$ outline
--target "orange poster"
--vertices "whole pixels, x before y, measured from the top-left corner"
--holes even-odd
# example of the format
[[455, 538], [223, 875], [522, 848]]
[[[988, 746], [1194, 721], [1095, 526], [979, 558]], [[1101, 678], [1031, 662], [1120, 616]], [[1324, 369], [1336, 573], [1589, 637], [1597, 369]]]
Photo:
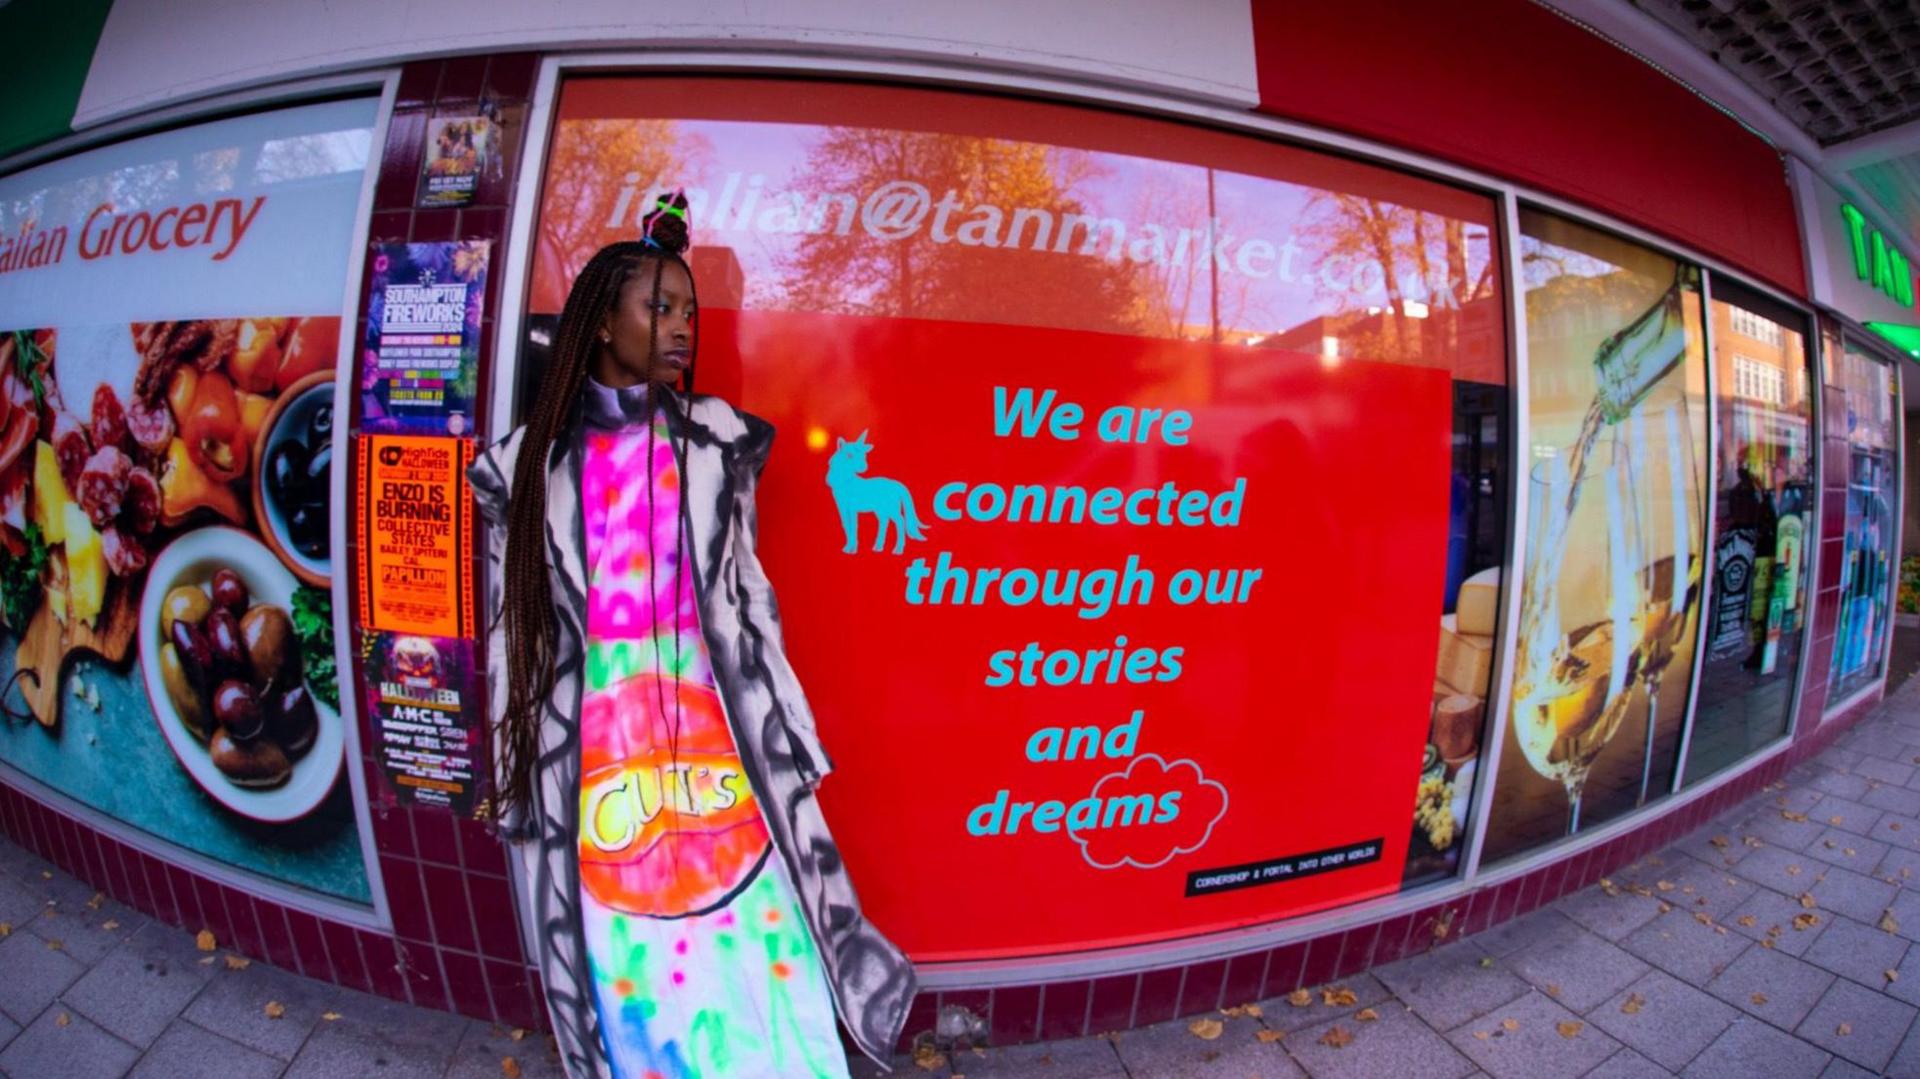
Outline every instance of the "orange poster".
[[358, 547], [360, 618], [364, 628], [443, 637], [469, 637], [473, 634], [471, 525], [473, 504], [464, 474], [473, 450], [466, 439], [426, 436], [363, 435], [358, 439], [356, 501], [360, 509]]

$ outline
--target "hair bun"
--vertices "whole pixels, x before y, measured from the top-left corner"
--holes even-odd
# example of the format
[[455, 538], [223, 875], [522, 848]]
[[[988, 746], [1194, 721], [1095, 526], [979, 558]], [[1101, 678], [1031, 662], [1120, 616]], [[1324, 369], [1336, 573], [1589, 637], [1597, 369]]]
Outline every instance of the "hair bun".
[[690, 230], [688, 222], [688, 201], [683, 190], [678, 189], [657, 197], [655, 207], [642, 218], [642, 239], [648, 243], [676, 255], [683, 254], [690, 245]]

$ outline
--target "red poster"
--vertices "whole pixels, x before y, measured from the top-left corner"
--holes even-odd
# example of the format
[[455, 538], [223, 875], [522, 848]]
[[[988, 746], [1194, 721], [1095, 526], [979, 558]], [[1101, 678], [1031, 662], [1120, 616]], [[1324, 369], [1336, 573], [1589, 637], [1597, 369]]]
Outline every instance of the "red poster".
[[[1431, 369], [1360, 362], [1327, 366], [1310, 356], [1029, 328], [756, 313], [738, 320], [740, 368], [718, 349], [702, 358], [709, 388], [774, 421], [781, 431], [760, 491], [760, 552], [777, 589], [790, 649], [838, 768], [821, 795], [871, 915], [917, 959], [1028, 953], [1159, 938], [1263, 921], [1397, 890], [1406, 852], [1408, 815], [1426, 734], [1435, 647], [1431, 598], [1439, 593], [1445, 547], [1449, 378]], [[857, 381], [833, 376], [846, 354], [861, 357]]]

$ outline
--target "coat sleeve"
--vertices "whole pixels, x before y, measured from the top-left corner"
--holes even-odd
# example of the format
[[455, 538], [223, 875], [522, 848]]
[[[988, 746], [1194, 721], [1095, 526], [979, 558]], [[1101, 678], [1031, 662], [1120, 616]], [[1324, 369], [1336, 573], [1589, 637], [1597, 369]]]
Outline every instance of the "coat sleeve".
[[[507, 531], [506, 510], [514, 466], [523, 433], [521, 428], [483, 454], [469, 468], [467, 474], [480, 518], [484, 556], [484, 619], [482, 630], [486, 643], [488, 716], [489, 732], [494, 734], [490, 756], [495, 769], [494, 788], [497, 792], [504, 777], [497, 770], [503, 758], [497, 737], [507, 701], [507, 655], [503, 612], [504, 600], [504, 566]], [[531, 816], [523, 806], [500, 815], [495, 823], [502, 838], [515, 842], [532, 838]]]
[[782, 626], [772, 586], [757, 556], [757, 482], [771, 445], [773, 428], [758, 417], [744, 417], [748, 430], [740, 446], [732, 546], [732, 554], [742, 596], [743, 631], [758, 644], [772, 684], [775, 700], [785, 722], [795, 763], [809, 787], [817, 786], [833, 767], [818, 737], [814, 716], [786, 653]]

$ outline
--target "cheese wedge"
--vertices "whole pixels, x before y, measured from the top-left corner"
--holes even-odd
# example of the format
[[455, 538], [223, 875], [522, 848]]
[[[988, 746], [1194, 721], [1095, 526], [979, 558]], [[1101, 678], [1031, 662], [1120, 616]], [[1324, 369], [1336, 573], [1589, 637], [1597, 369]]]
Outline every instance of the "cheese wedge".
[[1456, 615], [1445, 615], [1441, 620], [1439, 653], [1436, 671], [1436, 678], [1468, 695], [1485, 697], [1491, 674], [1493, 637], [1484, 635], [1459, 632]]
[[1494, 566], [1483, 570], [1467, 578], [1460, 586], [1457, 597], [1455, 615], [1460, 633], [1490, 636], [1495, 632], [1500, 591], [1500, 567]]

